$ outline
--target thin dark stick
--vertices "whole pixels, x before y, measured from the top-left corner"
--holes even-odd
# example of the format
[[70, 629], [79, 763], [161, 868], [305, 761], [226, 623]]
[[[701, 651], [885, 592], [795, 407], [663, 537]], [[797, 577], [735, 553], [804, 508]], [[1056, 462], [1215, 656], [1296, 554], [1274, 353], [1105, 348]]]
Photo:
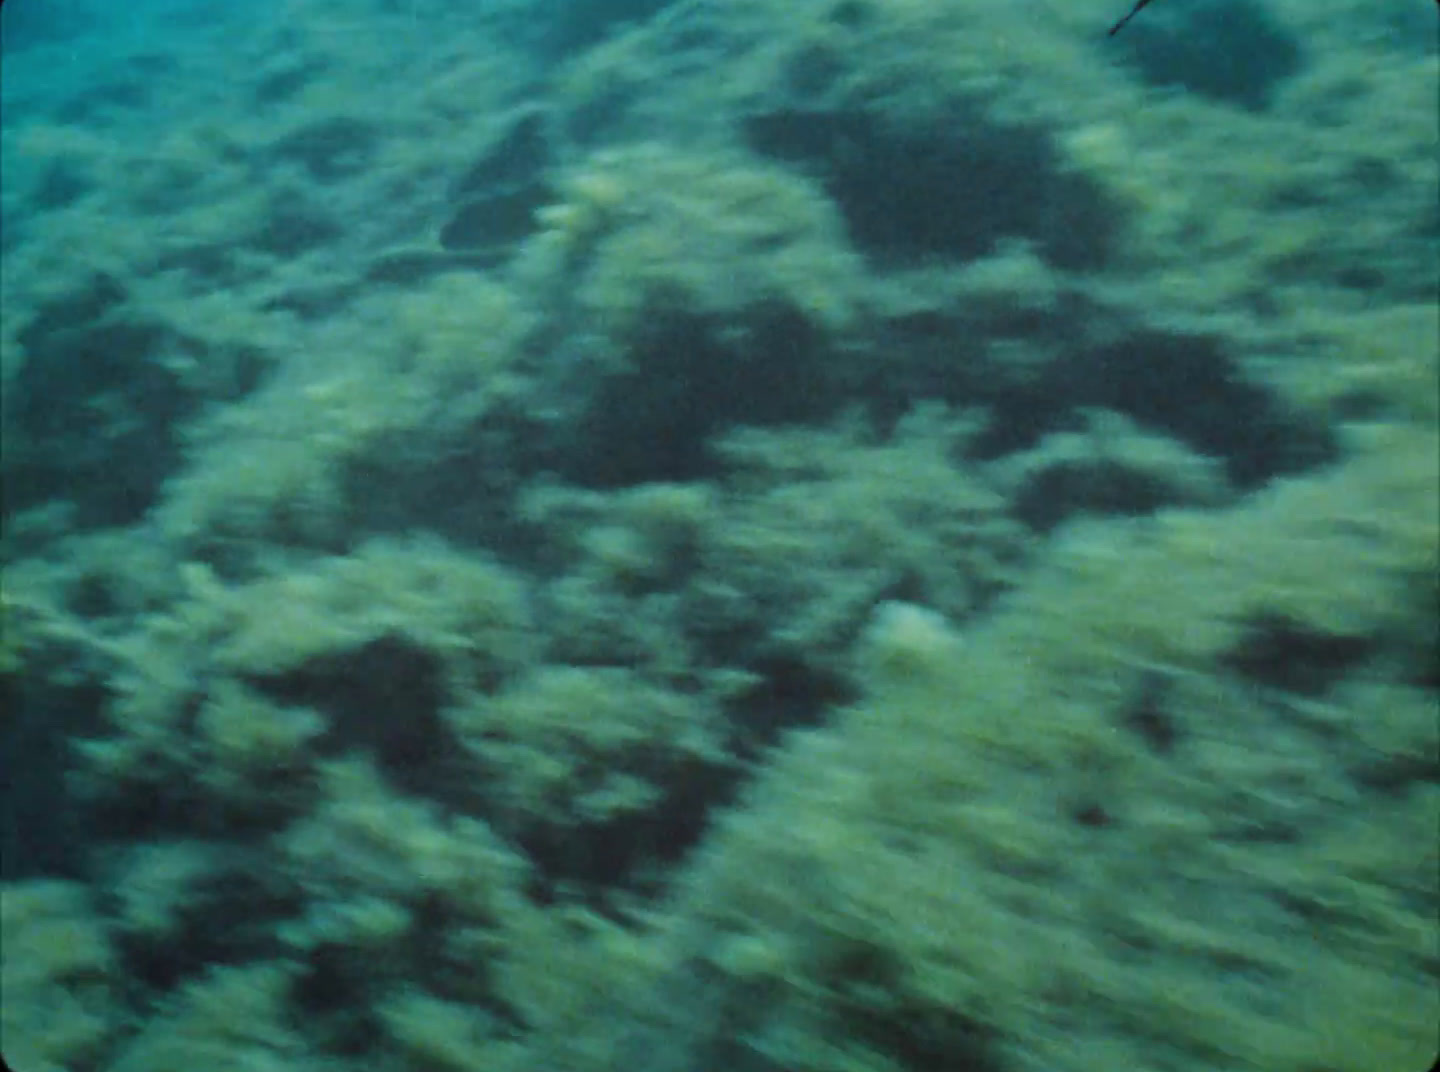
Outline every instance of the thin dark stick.
[[1110, 28], [1108, 35], [1113, 36], [1141, 10], [1149, 4], [1152, 0], [1137, 0], [1133, 8]]

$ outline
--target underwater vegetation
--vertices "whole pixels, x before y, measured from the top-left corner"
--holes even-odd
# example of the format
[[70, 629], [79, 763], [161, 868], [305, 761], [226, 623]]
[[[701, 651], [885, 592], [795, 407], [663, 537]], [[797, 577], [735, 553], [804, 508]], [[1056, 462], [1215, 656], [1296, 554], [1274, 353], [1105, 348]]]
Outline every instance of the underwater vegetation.
[[190, 5], [122, 40], [66, 24], [7, 37], [0, 142], [0, 476], [3, 1041], [12, 1068], [74, 1072], [614, 1072], [1202, 1072], [1384, 1072], [1429, 1066], [1440, 1016], [1440, 617], [1440, 371], [1434, 135], [1440, 66], [1409, 15], [1358, 0], [1152, 4], [1109, 39], [1110, 5], [842, 0], [469, 5], [445, 0], [294, 0], [269, 12]]

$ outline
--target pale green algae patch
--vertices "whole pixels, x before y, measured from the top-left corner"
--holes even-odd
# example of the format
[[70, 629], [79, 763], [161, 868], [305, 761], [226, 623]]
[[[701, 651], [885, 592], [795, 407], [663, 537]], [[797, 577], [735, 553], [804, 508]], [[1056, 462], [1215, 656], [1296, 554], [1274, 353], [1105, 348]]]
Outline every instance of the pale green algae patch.
[[[1410, 613], [1425, 614], [1433, 599], [1434, 531], [1434, 482], [1414, 473], [1417, 509], [1353, 536], [1386, 566], [1338, 588], [1329, 581], [1338, 541], [1305, 534], [1339, 496], [1375, 486], [1363, 463], [1311, 488], [1302, 483], [1224, 516], [1178, 515], [1097, 541], [1077, 532], [1037, 579], [986, 622], [961, 634], [933, 612], [902, 604], [882, 605], [859, 648], [869, 697], [784, 751], [707, 846], [676, 897], [678, 971], [705, 978], [693, 1009], [661, 1019], [636, 997], [653, 1045], [667, 1046], [723, 1008], [723, 1031], [743, 1034], [750, 1067], [890, 1068], [897, 1037], [922, 1061], [971, 1062], [964, 1067], [1126, 1067], [1335, 1068], [1415, 1067], [1431, 1053], [1440, 1005], [1432, 908], [1437, 894], [1435, 750], [1439, 733], [1431, 689], [1387, 683], [1389, 659], [1420, 658], [1409, 673], [1433, 674], [1434, 649], [1389, 649], [1336, 695], [1309, 699], [1268, 689], [1225, 668], [1242, 630], [1265, 614], [1285, 614], [1294, 627], [1374, 636], [1392, 627], [1398, 592], [1423, 577], [1433, 584]], [[1160, 629], [1159, 604], [1189, 627]], [[1383, 805], [1365, 786], [1388, 785]], [[1144, 601], [1158, 606], [1151, 628]]]
[[[1101, 41], [1111, 6], [869, 0], [684, 4], [553, 65], [525, 4], [383, 3], [361, 10], [306, 0], [194, 53], [107, 59], [117, 93], [5, 101], [6, 286], [0, 292], [0, 402], [5, 408], [4, 748], [24, 755], [12, 793], [30, 866], [3, 890], [4, 1048], [19, 1069], [440, 1072], [978, 1072], [1116, 1069], [1364, 1072], [1421, 1067], [1433, 1051], [1440, 963], [1436, 887], [1440, 357], [1434, 301], [1434, 57], [1375, 4], [1271, 0], [1262, 24], [1304, 59], [1242, 108], [1207, 85], [1149, 89], [1140, 56]], [[163, 130], [139, 88], [162, 85]]]
[[39, 881], [7, 889], [0, 903], [0, 941], [5, 949], [0, 981], [6, 996], [0, 1021], [6, 1058], [12, 1067], [51, 1072], [73, 1067], [76, 1061], [94, 1062], [114, 1041], [119, 1026], [115, 988], [119, 983], [115, 950], [83, 887], [70, 883]]

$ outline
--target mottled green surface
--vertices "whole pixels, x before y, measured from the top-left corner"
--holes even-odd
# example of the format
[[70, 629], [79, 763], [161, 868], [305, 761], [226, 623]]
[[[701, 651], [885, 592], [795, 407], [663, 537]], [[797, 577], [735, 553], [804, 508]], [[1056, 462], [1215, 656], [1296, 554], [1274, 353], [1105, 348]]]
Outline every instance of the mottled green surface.
[[1440, 412], [1434, 11], [1351, 0], [1152, 5], [1114, 39], [1115, 3], [853, 0], [471, 5], [439, 0], [293, 0], [241, 18], [211, 12], [138, 35], [5, 42], [0, 327], [3, 422], [3, 1050], [19, 1072], [1230, 1072], [1402, 1072], [1428, 1066], [1440, 1017]]

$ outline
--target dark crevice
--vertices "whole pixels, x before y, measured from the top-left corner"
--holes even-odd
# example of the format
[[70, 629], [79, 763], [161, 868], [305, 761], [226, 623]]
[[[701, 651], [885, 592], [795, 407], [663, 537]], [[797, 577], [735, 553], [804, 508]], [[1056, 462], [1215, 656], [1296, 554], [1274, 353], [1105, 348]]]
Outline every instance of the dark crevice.
[[762, 426], [824, 419], [839, 401], [826, 370], [825, 349], [817, 329], [796, 310], [777, 306], [750, 313], [741, 343], [721, 342], [722, 328], [706, 319], [680, 313], [657, 316], [630, 352], [634, 370], [605, 380], [577, 420], [556, 439], [548, 465], [572, 482], [594, 487], [620, 487], [646, 482], [681, 482], [704, 478], [715, 466], [708, 446], [714, 434], [737, 425]]
[[175, 428], [199, 403], [166, 356], [195, 348], [170, 329], [126, 314], [124, 293], [113, 280], [98, 276], [88, 288], [43, 307], [17, 338], [27, 357], [8, 388], [6, 415], [15, 424], [4, 462], [3, 510], [7, 515], [49, 500], [68, 500], [76, 506], [76, 521], [82, 525], [124, 525], [138, 520], [153, 503], [163, 480], [180, 464]]
[[961, 261], [977, 259], [1005, 238], [1031, 239], [1049, 262], [1064, 268], [1090, 268], [1105, 263], [1116, 221], [1100, 190], [1083, 178], [1065, 170], [1047, 132], [1037, 127], [995, 124], [974, 108], [963, 108], [935, 129], [918, 132], [899, 129], [859, 110], [775, 111], [750, 116], [743, 128], [753, 148], [766, 156], [797, 164], [822, 183], [844, 216], [854, 245], [882, 266], [905, 266], [939, 258]]
[[1128, 23], [1124, 31], [1107, 43], [1125, 54], [1143, 82], [1155, 86], [1178, 86], [1193, 94], [1255, 110], [1264, 109], [1278, 86], [1301, 69], [1302, 54], [1297, 40], [1254, 0], [1214, 0], [1205, 4], [1171, 4], [1148, 7], [1143, 16]]
[[988, 431], [973, 448], [979, 458], [994, 458], [1030, 447], [1046, 432], [1062, 427], [1077, 408], [1102, 408], [1122, 413], [1141, 425], [1172, 436], [1203, 455], [1222, 460], [1231, 483], [1247, 491], [1277, 476], [1322, 466], [1338, 458], [1338, 443], [1328, 426], [1286, 411], [1274, 395], [1246, 378], [1216, 339], [1148, 333], [1109, 347], [1075, 352], [1054, 363], [1030, 389], [991, 399], [996, 415]]
[[1266, 617], [1251, 623], [1243, 642], [1229, 655], [1228, 663], [1248, 678], [1285, 691], [1309, 695], [1321, 695], [1373, 652], [1376, 643], [1370, 637], [1328, 634], [1311, 629], [1300, 623], [1277, 617]]
[[399, 637], [386, 636], [351, 651], [314, 658], [295, 670], [254, 679], [253, 685], [283, 703], [312, 707], [326, 715], [330, 727], [320, 747], [337, 752], [356, 747], [367, 749], [386, 778], [399, 789], [422, 795], [430, 793], [437, 781], [437, 773], [457, 748], [440, 714], [445, 700], [441, 666], [431, 653]]

